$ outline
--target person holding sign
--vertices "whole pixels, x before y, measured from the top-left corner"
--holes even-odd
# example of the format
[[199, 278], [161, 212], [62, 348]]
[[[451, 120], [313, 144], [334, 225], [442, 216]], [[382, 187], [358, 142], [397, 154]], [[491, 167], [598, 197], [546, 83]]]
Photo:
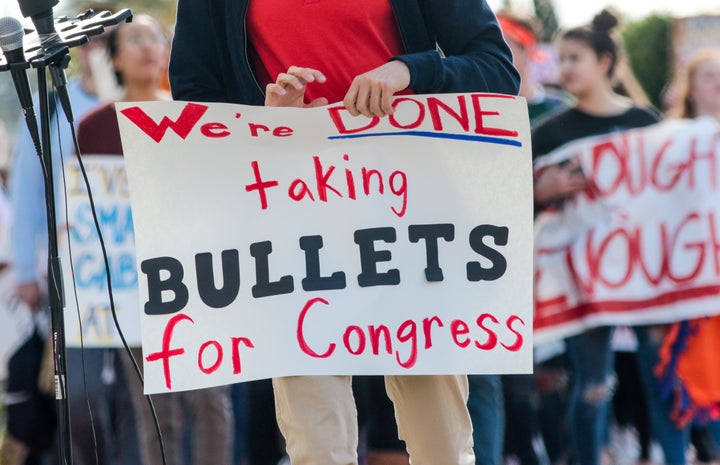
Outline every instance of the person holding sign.
[[[575, 96], [577, 100], [574, 106], [540, 125], [532, 134], [534, 156], [546, 155], [567, 142], [586, 137], [653, 125], [660, 119], [654, 109], [638, 105], [613, 91], [613, 73], [618, 65], [619, 47], [611, 34], [618, 21], [610, 12], [604, 11], [595, 17], [591, 25], [566, 31], [560, 36], [559, 47], [561, 79], [564, 88]], [[608, 407], [614, 384], [614, 360], [611, 342], [613, 326], [601, 326], [588, 329], [566, 340], [571, 365], [572, 389], [569, 407], [571, 448], [575, 460], [581, 465], [598, 465], [607, 434]], [[653, 370], [658, 361], [658, 332], [651, 326], [634, 326], [638, 344], [638, 373], [648, 401], [652, 433], [662, 447], [667, 464], [682, 465], [686, 463], [687, 440], [670, 419], [671, 404], [661, 399], [655, 384]], [[577, 161], [548, 167], [538, 175], [535, 187], [535, 202], [544, 205], [572, 198], [589, 187]]]
[[[384, 117], [393, 113], [392, 97], [399, 92], [429, 93], [488, 92], [516, 94], [520, 82], [494, 15], [484, 0], [465, 2], [453, 0], [410, 1], [390, 0], [285, 3], [280, 10], [275, 2], [259, 0], [203, 2], [180, 0], [170, 66], [171, 91], [176, 100], [281, 105], [307, 107], [342, 101], [350, 114]], [[287, 441], [287, 449], [292, 465], [356, 465], [358, 436], [356, 414], [349, 376], [301, 376], [273, 379], [279, 425]], [[449, 376], [386, 376], [387, 391], [394, 403], [399, 432], [415, 465], [467, 465], [475, 463], [471, 422], [467, 407], [468, 383], [465, 375]]]

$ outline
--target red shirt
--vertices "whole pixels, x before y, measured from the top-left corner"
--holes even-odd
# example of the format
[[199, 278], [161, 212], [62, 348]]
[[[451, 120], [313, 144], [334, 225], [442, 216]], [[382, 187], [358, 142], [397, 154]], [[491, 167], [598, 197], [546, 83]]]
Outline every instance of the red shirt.
[[100, 106], [79, 121], [77, 133], [78, 143], [82, 155], [122, 155], [123, 153], [118, 121], [114, 103], [108, 103]]
[[390, 57], [403, 54], [403, 47], [397, 23], [389, 0], [287, 0], [280, 2], [272, 0], [250, 0], [247, 21], [248, 37], [264, 70], [258, 68], [256, 73], [263, 87], [292, 65], [317, 69], [327, 76], [327, 83], [309, 85], [306, 94], [306, 101], [325, 96], [332, 103], [343, 99], [354, 77], [384, 64]]

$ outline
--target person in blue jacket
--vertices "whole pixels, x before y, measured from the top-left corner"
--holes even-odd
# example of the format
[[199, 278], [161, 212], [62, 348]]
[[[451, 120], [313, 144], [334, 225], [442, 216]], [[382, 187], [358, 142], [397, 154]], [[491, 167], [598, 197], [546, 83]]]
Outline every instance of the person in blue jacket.
[[[179, 0], [170, 66], [171, 91], [176, 100], [265, 105], [267, 92], [300, 91], [297, 106], [315, 106], [341, 101], [352, 115], [383, 116], [393, 113], [392, 96], [398, 93], [494, 92], [517, 95], [520, 81], [495, 16], [484, 0], [303, 0], [281, 3], [269, 0]], [[292, 465], [357, 465], [357, 415], [349, 376], [297, 376], [273, 379], [278, 424], [286, 440], [286, 446]], [[444, 376], [386, 376], [386, 390], [394, 404], [400, 438], [404, 439], [413, 465], [474, 465], [472, 423], [467, 406], [469, 391], [466, 375]]]

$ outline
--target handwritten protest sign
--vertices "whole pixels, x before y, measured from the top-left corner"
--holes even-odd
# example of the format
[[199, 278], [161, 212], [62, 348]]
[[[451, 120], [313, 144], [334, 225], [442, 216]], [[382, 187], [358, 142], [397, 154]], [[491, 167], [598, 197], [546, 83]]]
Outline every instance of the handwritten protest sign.
[[532, 369], [532, 186], [526, 103], [520, 98], [490, 94], [398, 97], [394, 102], [397, 112], [389, 118], [352, 118], [340, 104], [314, 109], [248, 107], [239, 105], [162, 102], [117, 105], [129, 181], [136, 234], [146, 392], [184, 390], [277, 376], [321, 374], [404, 374], [515, 373]]
[[[60, 248], [64, 279], [66, 306], [64, 314], [67, 346], [78, 347], [82, 344], [87, 347], [121, 347], [122, 343], [113, 321], [107, 283], [107, 277], [101, 246], [92, 215], [90, 202], [79, 164], [76, 159], [65, 162], [68, 233], [62, 237]], [[133, 225], [124, 162], [122, 156], [97, 155], [82, 155], [108, 257], [114, 305], [119, 324], [128, 344], [136, 347], [140, 346], [140, 308], [138, 303], [137, 278]]]
[[601, 325], [629, 325], [670, 322], [720, 313], [720, 200], [718, 170], [720, 147], [720, 130], [716, 121], [709, 117], [696, 120], [666, 122], [645, 128], [582, 140], [564, 146], [540, 161], [538, 168], [570, 158], [577, 158], [590, 187], [560, 208], [541, 213], [536, 222], [536, 303], [535, 338], [540, 341], [571, 335], [589, 327]]

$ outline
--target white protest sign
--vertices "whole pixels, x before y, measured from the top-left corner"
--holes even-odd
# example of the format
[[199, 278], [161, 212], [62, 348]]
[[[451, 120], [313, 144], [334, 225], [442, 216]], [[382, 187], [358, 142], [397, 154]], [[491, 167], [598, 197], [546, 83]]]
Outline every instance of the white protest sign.
[[[74, 158], [64, 163], [67, 203], [68, 234], [62, 236], [60, 247], [65, 297], [66, 302], [64, 316], [67, 346], [80, 348], [81, 342], [86, 347], [122, 347], [122, 342], [117, 331], [111, 310], [106, 271], [100, 242], [92, 214], [90, 202], [78, 161]], [[140, 347], [140, 308], [138, 302], [137, 275], [132, 217], [124, 162], [122, 156], [98, 155], [83, 155], [83, 161], [91, 189], [93, 199], [107, 254], [110, 271], [113, 300], [118, 321], [124, 336], [130, 346]]]
[[395, 100], [396, 114], [384, 119], [352, 118], [341, 105], [310, 109], [253, 107], [240, 105], [161, 102], [117, 105], [136, 231], [146, 393], [184, 390], [277, 376], [323, 374], [429, 374], [530, 372], [532, 363], [532, 183], [527, 111], [524, 99], [492, 94], [399, 97]]
[[703, 118], [696, 120], [670, 121], [639, 129], [581, 140], [563, 147], [539, 161], [539, 167], [573, 157], [578, 159], [590, 187], [559, 208], [540, 213], [536, 222], [535, 341], [561, 338], [598, 325], [630, 325], [672, 322], [720, 313], [720, 204], [719, 179], [720, 129], [714, 118]]

